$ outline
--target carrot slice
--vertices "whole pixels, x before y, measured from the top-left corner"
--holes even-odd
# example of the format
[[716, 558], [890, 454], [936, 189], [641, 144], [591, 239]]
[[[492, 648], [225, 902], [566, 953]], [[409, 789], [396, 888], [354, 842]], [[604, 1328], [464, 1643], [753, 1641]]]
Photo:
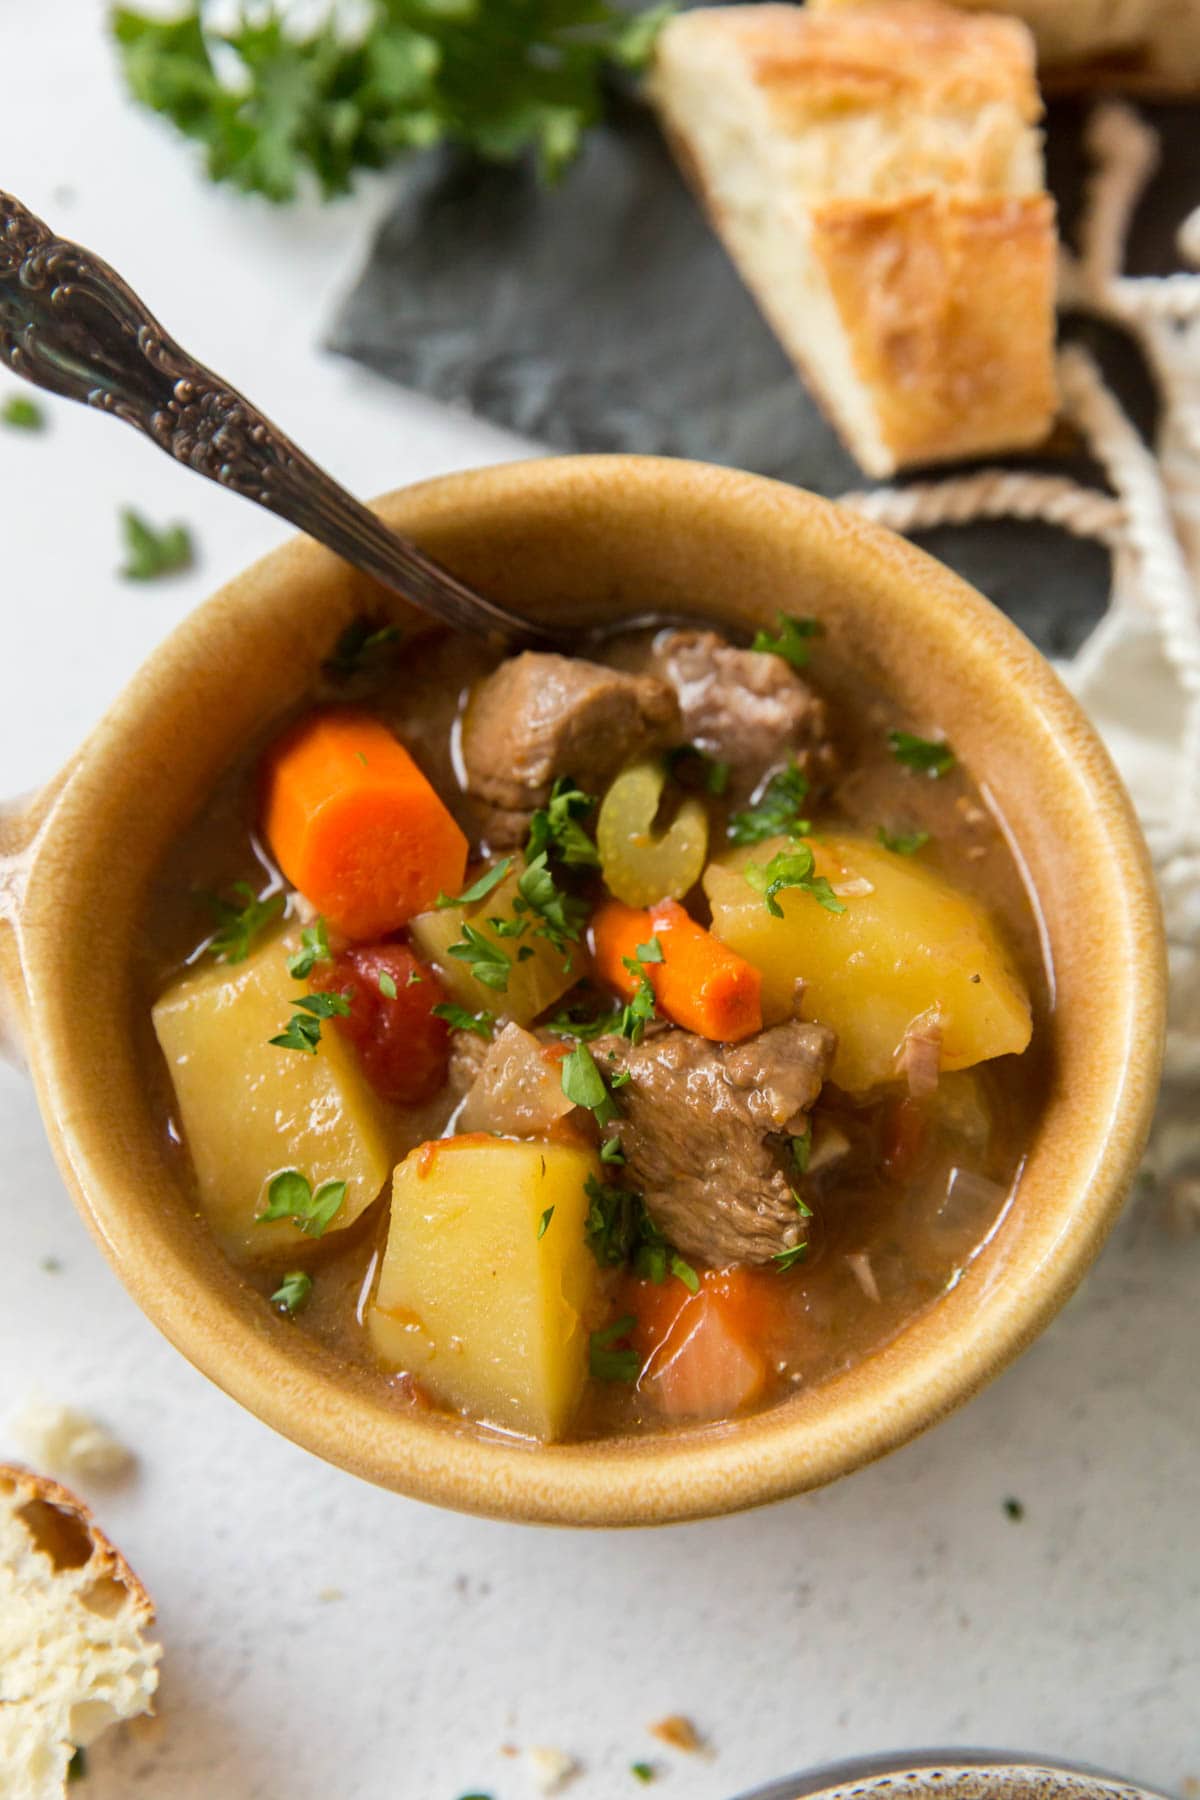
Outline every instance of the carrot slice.
[[440, 889], [452, 892], [461, 886], [469, 851], [466, 836], [407, 751], [381, 722], [361, 712], [342, 710], [309, 715], [275, 745], [266, 757], [262, 821], [273, 853], [288, 880], [311, 901], [336, 929], [353, 939], [375, 939], [405, 924], [410, 917], [432, 905]]
[[636, 1278], [627, 1279], [621, 1287], [620, 1307], [636, 1319], [629, 1339], [643, 1362], [637, 1387], [665, 1416], [694, 1418], [728, 1416], [762, 1396], [769, 1377], [768, 1345], [778, 1330], [784, 1295], [777, 1272], [736, 1268], [701, 1271], [699, 1292], [694, 1295], [677, 1279], [658, 1284]]
[[662, 961], [644, 963], [660, 1011], [676, 1024], [717, 1042], [737, 1042], [762, 1029], [761, 972], [698, 925], [676, 901], [668, 900], [642, 912], [610, 898], [597, 910], [592, 923], [595, 969], [599, 978], [628, 1000], [637, 991], [638, 977], [624, 963], [636, 960], [638, 947], [656, 936], [662, 951]]

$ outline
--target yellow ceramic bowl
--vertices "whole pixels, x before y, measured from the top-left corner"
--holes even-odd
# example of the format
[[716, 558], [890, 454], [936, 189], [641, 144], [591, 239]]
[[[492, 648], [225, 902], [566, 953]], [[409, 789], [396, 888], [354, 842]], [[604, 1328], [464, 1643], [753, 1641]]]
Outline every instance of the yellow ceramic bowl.
[[957, 1286], [885, 1348], [842, 1376], [748, 1419], [645, 1438], [537, 1448], [495, 1439], [456, 1419], [395, 1412], [362, 1375], [268, 1312], [219, 1252], [173, 1180], [147, 1094], [133, 957], [149, 883], [160, 857], [238, 750], [302, 695], [321, 656], [368, 596], [365, 580], [308, 541], [292, 542], [235, 580], [167, 640], [59, 779], [26, 811], [11, 810], [0, 827], [0, 972], [10, 1036], [24, 1045], [62, 1171], [88, 1223], [138, 1304], [196, 1365], [264, 1420], [310, 1450], [379, 1484], [441, 1504], [511, 1519], [605, 1525], [663, 1522], [742, 1508], [823, 1484], [902, 1443], [964, 1401], [1033, 1339], [1073, 1290], [1114, 1220], [1144, 1142], [1158, 1076], [1165, 981], [1159, 917], [1144, 846], [1126, 795], [1097, 737], [1043, 659], [997, 611], [950, 572], [894, 536], [810, 494], [735, 472], [677, 461], [602, 456], [523, 463], [432, 482], [382, 499], [378, 511], [488, 594], [547, 619], [613, 618], [654, 609], [701, 614], [740, 632], [772, 621], [778, 608], [817, 616], [916, 719], [937, 719], [1005, 818], [1041, 901], [1055, 987], [1052, 1076], [1015, 1205]]

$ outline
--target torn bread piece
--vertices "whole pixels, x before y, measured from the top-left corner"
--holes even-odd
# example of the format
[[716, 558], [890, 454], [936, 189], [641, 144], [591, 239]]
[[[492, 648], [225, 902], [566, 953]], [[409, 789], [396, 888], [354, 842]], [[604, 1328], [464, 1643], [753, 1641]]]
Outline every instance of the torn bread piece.
[[660, 36], [649, 88], [671, 142], [766, 317], [868, 474], [887, 476], [904, 466], [1004, 451], [1038, 443], [1049, 430], [1057, 405], [1053, 366], [1056, 239], [1053, 204], [1044, 191], [1032, 38], [1017, 20], [961, 12], [936, 0], [868, 0], [827, 14], [783, 3], [697, 9], [670, 19]]
[[144, 1638], [155, 1617], [152, 1601], [131, 1568], [95, 1523], [89, 1509], [65, 1488], [20, 1466], [0, 1464], [0, 1762], [5, 1800], [60, 1800], [74, 1749], [87, 1747], [111, 1725], [150, 1711], [157, 1684], [161, 1647]]

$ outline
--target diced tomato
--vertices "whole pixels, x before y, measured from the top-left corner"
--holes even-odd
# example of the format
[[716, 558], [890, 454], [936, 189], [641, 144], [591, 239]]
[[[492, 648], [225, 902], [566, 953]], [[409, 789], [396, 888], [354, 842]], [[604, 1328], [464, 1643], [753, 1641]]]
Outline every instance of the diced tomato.
[[432, 1010], [447, 998], [437, 976], [405, 945], [390, 942], [355, 948], [314, 966], [310, 979], [312, 989], [349, 993], [350, 1014], [330, 1021], [355, 1046], [365, 1075], [382, 1097], [396, 1104], [419, 1104], [432, 1098], [447, 1079], [450, 1029]]
[[883, 1123], [881, 1164], [885, 1176], [898, 1183], [906, 1182], [916, 1173], [927, 1145], [929, 1121], [929, 1109], [926, 1101], [906, 1096], [890, 1104]]
[[643, 1361], [638, 1387], [667, 1416], [696, 1418], [726, 1416], [762, 1396], [770, 1368], [763, 1347], [780, 1320], [789, 1284], [777, 1271], [741, 1267], [700, 1272], [700, 1290], [694, 1296], [677, 1277], [658, 1283], [630, 1277], [622, 1285], [620, 1306], [637, 1321], [629, 1339]]

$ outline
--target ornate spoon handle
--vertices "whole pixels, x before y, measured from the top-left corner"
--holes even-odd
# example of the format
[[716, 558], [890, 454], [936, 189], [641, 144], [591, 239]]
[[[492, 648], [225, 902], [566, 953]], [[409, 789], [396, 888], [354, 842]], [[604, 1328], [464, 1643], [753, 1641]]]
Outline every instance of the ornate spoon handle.
[[189, 356], [164, 330], [120, 276], [86, 249], [60, 238], [12, 196], [0, 191], [0, 361], [34, 384], [120, 417], [184, 465], [276, 513], [415, 605], [457, 629], [549, 643], [553, 634], [478, 594], [379, 519], [324, 472], [238, 392]]

